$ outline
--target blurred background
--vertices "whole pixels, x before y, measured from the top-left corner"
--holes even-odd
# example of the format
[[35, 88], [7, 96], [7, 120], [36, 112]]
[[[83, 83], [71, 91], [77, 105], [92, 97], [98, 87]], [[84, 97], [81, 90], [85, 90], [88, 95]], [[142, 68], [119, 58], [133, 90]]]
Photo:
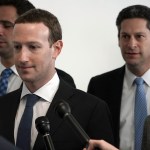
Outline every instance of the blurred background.
[[111, 70], [121, 66], [124, 64], [118, 44], [118, 40], [117, 35], [118, 34], [115, 22], [118, 14], [123, 8], [132, 5], [139, 4], [146, 5], [150, 8], [150, 1], [148, 0], [88, 0], [29, 0], [38, 8], [46, 9], [55, 15], [58, 19], [62, 27], [63, 35], [63, 39], [64, 45], [61, 53], [56, 61], [56, 67], [61, 69], [67, 72], [73, 77], [77, 87], [78, 88], [86, 92], [88, 84], [91, 77]]

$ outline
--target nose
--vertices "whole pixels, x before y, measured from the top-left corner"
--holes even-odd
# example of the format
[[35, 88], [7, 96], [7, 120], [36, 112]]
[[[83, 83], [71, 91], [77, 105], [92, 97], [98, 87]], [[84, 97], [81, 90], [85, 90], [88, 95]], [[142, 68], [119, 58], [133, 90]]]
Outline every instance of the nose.
[[28, 62], [29, 58], [29, 53], [27, 49], [28, 48], [22, 47], [19, 51], [15, 52], [15, 58], [16, 60], [14, 61], [18, 61], [22, 63]]
[[134, 49], [137, 47], [137, 40], [133, 37], [131, 37], [128, 42], [128, 46], [129, 48]]

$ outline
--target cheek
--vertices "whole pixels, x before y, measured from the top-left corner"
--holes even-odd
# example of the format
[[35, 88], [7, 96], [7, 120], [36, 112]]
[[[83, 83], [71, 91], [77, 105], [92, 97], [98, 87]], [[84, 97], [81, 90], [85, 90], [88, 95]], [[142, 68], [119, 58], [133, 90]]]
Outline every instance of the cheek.
[[40, 55], [34, 59], [36, 62], [37, 63], [41, 66], [44, 66], [49, 65], [52, 60], [51, 56], [52, 57], [50, 54], [46, 53], [41, 55]]
[[119, 42], [119, 47], [122, 49], [127, 47], [129, 45], [125, 42]]

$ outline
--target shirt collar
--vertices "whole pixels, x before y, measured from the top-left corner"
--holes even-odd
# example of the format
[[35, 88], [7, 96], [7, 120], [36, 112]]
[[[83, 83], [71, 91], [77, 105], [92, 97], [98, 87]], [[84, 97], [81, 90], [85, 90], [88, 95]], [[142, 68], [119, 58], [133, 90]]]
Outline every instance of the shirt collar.
[[[134, 75], [127, 67], [126, 65], [125, 70], [125, 79], [128, 86], [129, 87], [131, 87], [133, 83], [133, 81], [136, 80], [134, 79], [138, 77]], [[150, 86], [150, 69], [149, 69], [142, 75], [144, 76], [141, 76], [147, 85]]]
[[[33, 93], [36, 95], [37, 95], [43, 99], [47, 101], [51, 102], [54, 96], [58, 89], [60, 80], [59, 79], [58, 75], [57, 74], [56, 72], [55, 74], [51, 80], [49, 81], [39, 89]], [[25, 84], [26, 83], [23, 83], [23, 87], [21, 96], [21, 100], [25, 95], [30, 94], [32, 93], [27, 89], [27, 88]]]
[[[14, 65], [10, 67], [13, 72], [18, 76], [19, 76], [19, 75], [16, 69], [15, 65]], [[7, 68], [0, 63], [0, 75], [4, 69], [5, 69]]]

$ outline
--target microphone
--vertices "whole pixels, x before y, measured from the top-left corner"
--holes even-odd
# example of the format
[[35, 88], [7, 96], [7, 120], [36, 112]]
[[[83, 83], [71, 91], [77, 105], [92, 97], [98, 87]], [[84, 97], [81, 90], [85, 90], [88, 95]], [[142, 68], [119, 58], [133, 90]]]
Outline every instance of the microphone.
[[83, 142], [86, 146], [87, 147], [89, 143], [90, 138], [89, 137], [86, 133], [82, 128], [75, 118], [73, 116], [71, 113], [71, 110], [69, 104], [65, 101], [61, 100], [63, 101], [60, 101], [58, 105], [56, 106], [55, 110], [61, 118], [62, 118], [64, 119], [65, 117], [74, 128], [76, 132], [76, 134], [77, 132], [79, 136]]
[[36, 128], [38, 132], [42, 135], [43, 135], [43, 140], [44, 138], [45, 145], [47, 149], [48, 150], [55, 150], [52, 140], [50, 134], [50, 123], [47, 117], [43, 116], [39, 117], [35, 120], [35, 122]]

